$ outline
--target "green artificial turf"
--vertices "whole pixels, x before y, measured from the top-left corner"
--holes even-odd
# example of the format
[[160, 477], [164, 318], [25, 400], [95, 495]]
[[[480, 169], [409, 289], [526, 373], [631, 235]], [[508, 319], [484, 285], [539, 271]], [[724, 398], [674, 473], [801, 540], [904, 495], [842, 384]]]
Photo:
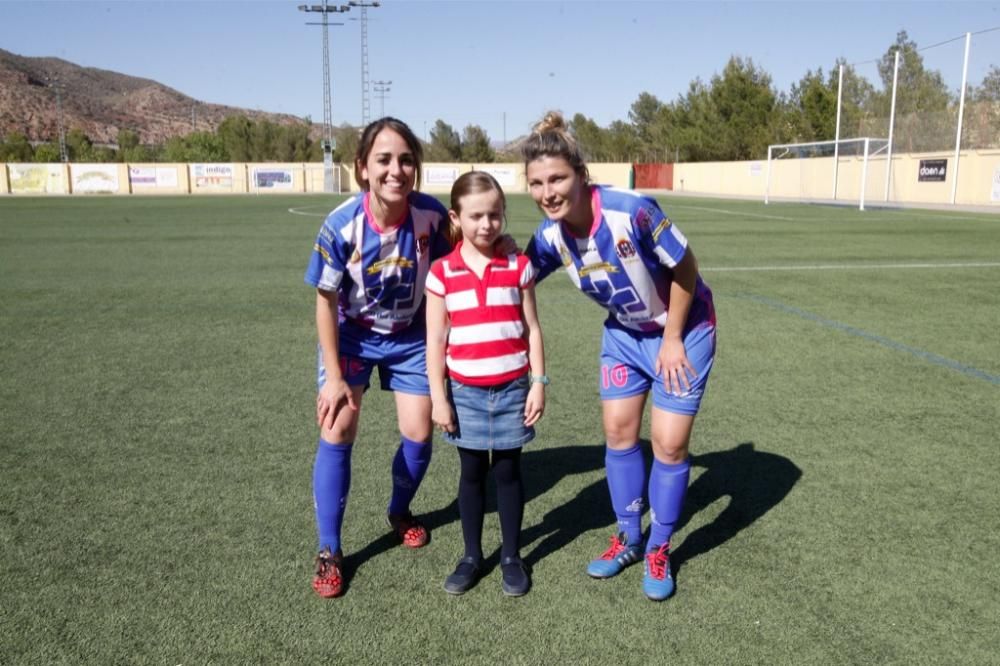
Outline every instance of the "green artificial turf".
[[[504, 598], [499, 586], [499, 528], [491, 502], [483, 541], [492, 568], [475, 589], [456, 599], [441, 589], [463, 548], [456, 504], [457, 455], [442, 442], [413, 507], [433, 530], [432, 543], [420, 552], [399, 548], [383, 526], [397, 436], [392, 396], [373, 389], [365, 396], [344, 533], [349, 589], [340, 600], [319, 600], [309, 587], [315, 544], [310, 477], [316, 441], [314, 295], [301, 279], [321, 219], [337, 197], [0, 197], [0, 470], [0, 664], [457, 663], [470, 664], [647, 663], [986, 663], [996, 661], [1000, 610], [1000, 448], [1000, 216], [941, 211], [873, 210], [661, 197], [662, 205], [688, 238], [716, 298], [719, 352], [692, 441], [693, 469], [687, 507], [673, 545], [678, 594], [663, 604], [650, 603], [640, 593], [641, 565], [608, 582], [588, 579], [584, 565], [604, 549], [614, 527], [604, 477], [597, 367], [602, 313], [558, 273], [537, 289], [550, 378], [547, 412], [523, 457], [526, 486], [523, 554], [533, 568], [534, 589], [522, 599]], [[523, 247], [540, 217], [527, 196], [511, 195], [508, 228]]]

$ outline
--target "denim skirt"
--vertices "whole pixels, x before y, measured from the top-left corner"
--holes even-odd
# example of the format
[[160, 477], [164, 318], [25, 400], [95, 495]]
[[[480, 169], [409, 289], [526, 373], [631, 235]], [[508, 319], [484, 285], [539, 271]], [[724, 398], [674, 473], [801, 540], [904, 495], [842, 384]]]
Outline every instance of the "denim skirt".
[[509, 449], [518, 448], [535, 438], [534, 428], [524, 426], [524, 410], [530, 383], [529, 377], [526, 373], [521, 377], [502, 384], [491, 386], [473, 386], [449, 379], [450, 399], [457, 421], [455, 432], [443, 434], [444, 440], [459, 447], [476, 450]]

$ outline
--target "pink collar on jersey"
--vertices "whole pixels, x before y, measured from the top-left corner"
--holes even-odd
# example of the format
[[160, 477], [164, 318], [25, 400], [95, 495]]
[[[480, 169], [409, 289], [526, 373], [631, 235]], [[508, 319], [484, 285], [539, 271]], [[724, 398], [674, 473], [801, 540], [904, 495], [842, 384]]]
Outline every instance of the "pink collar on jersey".
[[[601, 222], [601, 196], [598, 188], [592, 185], [587, 185], [590, 189], [592, 213], [593, 221], [590, 229], [586, 237], [590, 237], [594, 236]], [[562, 226], [568, 231], [570, 235], [574, 237], [582, 238], [585, 236], [577, 236], [568, 225], [562, 222]]]
[[407, 201], [407, 211], [402, 214], [393, 224], [387, 225], [387, 230], [380, 229], [375, 222], [375, 218], [371, 210], [370, 201], [372, 194], [369, 190], [364, 194], [363, 203], [363, 209], [365, 213], [367, 223], [372, 230], [381, 235], [392, 233], [402, 224], [404, 223], [409, 211], [408, 210], [409, 203]]

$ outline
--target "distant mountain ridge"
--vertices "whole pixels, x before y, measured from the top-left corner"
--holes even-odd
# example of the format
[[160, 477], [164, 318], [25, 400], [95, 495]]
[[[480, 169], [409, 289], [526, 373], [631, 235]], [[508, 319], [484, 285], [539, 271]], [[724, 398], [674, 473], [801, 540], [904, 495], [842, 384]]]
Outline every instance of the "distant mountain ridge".
[[[305, 124], [306, 120], [296, 116], [201, 102], [155, 81], [100, 69], [83, 67], [61, 59], [48, 57], [25, 57], [0, 49], [0, 137], [21, 131], [33, 142], [57, 141], [58, 135], [58, 118], [56, 93], [50, 84], [57, 80], [60, 90], [63, 130], [80, 129], [95, 143], [115, 144], [120, 129], [136, 130], [143, 144], [159, 144], [174, 136], [182, 136], [194, 131], [212, 131], [228, 116], [242, 114], [254, 120], [266, 119], [280, 125]], [[321, 137], [321, 125], [314, 125], [310, 133]]]

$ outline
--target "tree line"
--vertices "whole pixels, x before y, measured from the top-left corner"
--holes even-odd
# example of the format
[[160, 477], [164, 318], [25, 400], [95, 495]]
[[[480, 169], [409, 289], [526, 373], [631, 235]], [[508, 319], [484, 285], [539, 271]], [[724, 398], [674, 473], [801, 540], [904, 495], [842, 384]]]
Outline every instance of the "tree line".
[[[721, 72], [706, 82], [697, 77], [677, 99], [667, 103], [644, 91], [630, 107], [628, 121], [617, 120], [604, 128], [580, 112], [569, 118], [569, 126], [589, 160], [599, 162], [687, 162], [765, 159], [768, 144], [831, 140], [836, 134], [839, 67], [844, 66], [841, 100], [841, 137], [888, 137], [895, 52], [900, 53], [893, 149], [899, 152], [944, 149], [953, 144], [958, 111], [958, 93], [949, 91], [940, 73], [926, 68], [916, 43], [903, 30], [877, 63], [879, 88], [841, 59], [827, 72], [810, 70], [785, 93], [776, 91], [770, 75], [749, 58], [731, 57]], [[138, 134], [130, 129], [119, 130], [117, 147], [95, 146], [80, 129], [71, 129], [64, 138], [70, 162], [322, 162], [322, 143], [310, 137], [311, 122], [285, 126], [265, 120], [253, 121], [244, 116], [230, 116], [212, 132], [193, 132], [156, 145], [141, 145]], [[478, 125], [468, 125], [460, 133], [442, 119], [436, 121], [425, 144], [426, 161], [484, 163], [521, 160], [516, 152], [495, 151], [487, 133]], [[967, 90], [963, 138], [964, 148], [1000, 148], [1000, 67], [992, 65], [981, 83]], [[57, 142], [32, 145], [24, 134], [13, 132], [0, 141], [0, 162], [59, 162], [60, 154]], [[351, 163], [357, 145], [359, 129], [345, 125], [334, 128], [333, 161]]]

